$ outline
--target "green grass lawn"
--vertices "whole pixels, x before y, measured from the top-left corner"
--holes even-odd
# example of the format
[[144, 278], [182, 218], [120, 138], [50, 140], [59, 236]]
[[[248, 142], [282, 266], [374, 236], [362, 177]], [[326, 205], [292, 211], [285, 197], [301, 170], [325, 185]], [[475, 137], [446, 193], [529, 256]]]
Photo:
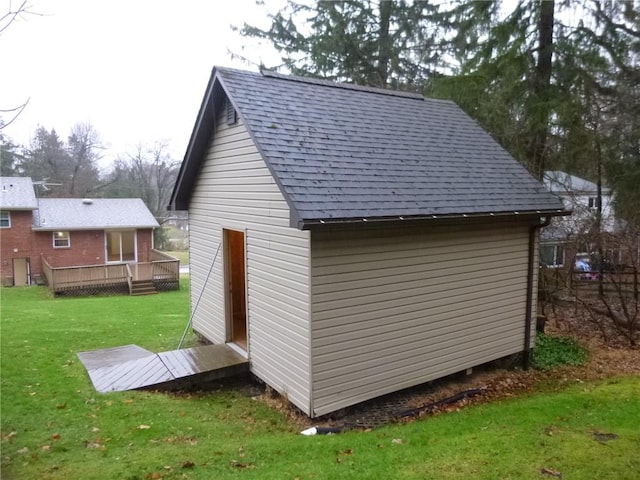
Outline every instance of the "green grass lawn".
[[188, 265], [189, 263], [189, 252], [187, 251], [166, 251], [165, 253], [174, 257], [180, 260], [180, 264], [183, 265]]
[[[622, 377], [594, 383], [579, 383], [560, 391], [548, 390], [404, 424], [367, 431], [354, 431], [332, 436], [299, 436], [300, 426], [290, 423], [285, 415], [233, 388], [184, 395], [144, 392], [97, 394], [75, 352], [134, 343], [153, 351], [175, 349], [188, 319], [187, 281], [182, 280], [182, 291], [142, 297], [51, 298], [43, 287], [1, 289], [1, 387], [2, 479], [202, 479], [225, 478], [268, 479], [525, 479], [554, 478], [540, 471], [561, 472], [564, 479], [636, 479], [640, 470], [640, 383], [638, 377]], [[618, 438], [608, 441], [595, 441], [593, 432], [614, 433]]]

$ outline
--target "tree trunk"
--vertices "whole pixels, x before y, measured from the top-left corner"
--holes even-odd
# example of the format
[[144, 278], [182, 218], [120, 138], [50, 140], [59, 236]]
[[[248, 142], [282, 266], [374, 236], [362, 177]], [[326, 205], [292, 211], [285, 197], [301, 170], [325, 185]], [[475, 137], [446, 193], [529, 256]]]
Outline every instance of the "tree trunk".
[[[598, 288], [599, 296], [602, 298], [604, 294], [604, 280], [603, 263], [604, 259], [602, 217], [602, 151], [597, 129], [597, 125], [594, 129], [596, 146], [597, 176], [597, 195], [596, 199], [597, 215], [597, 228], [598, 250], [599, 261], [598, 270]], [[598, 108], [598, 114], [600, 113]]]
[[549, 93], [551, 80], [553, 48], [554, 46], [553, 35], [555, 0], [540, 0], [539, 5], [540, 9], [538, 25], [538, 36], [537, 61], [533, 81], [533, 96], [530, 115], [531, 121], [531, 137], [528, 158], [530, 168], [535, 177], [541, 180], [545, 170], [547, 151], [547, 141], [549, 129], [550, 97]]
[[379, 7], [380, 20], [379, 29], [380, 27], [379, 34], [378, 63], [377, 68], [380, 85], [383, 89], [387, 85], [391, 45], [391, 39], [389, 35], [390, 20], [393, 1], [389, 0], [390, 1], [381, 1]]

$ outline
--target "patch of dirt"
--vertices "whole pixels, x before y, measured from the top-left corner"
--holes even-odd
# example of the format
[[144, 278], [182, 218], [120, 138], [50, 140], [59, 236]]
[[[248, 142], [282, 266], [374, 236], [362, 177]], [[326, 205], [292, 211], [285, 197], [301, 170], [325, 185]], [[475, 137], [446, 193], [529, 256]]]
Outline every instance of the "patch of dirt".
[[[590, 352], [589, 362], [582, 366], [562, 366], [549, 371], [532, 370], [524, 371], [520, 368], [520, 361], [512, 360], [512, 364], [501, 368], [493, 364], [473, 369], [472, 375], [459, 374], [368, 401], [313, 420], [308, 418], [275, 393], [267, 391], [257, 399], [286, 414], [292, 423], [305, 428], [310, 426], [356, 428], [368, 429], [395, 422], [406, 422], [429, 415], [458, 410], [468, 405], [485, 403], [520, 395], [541, 387], [549, 390], [560, 389], [570, 384], [632, 374], [640, 375], [640, 348], [629, 347], [622, 339], [610, 334], [604, 340], [598, 326], [579, 316], [570, 308], [563, 308], [549, 315], [545, 330], [547, 334], [569, 336], [575, 339]], [[469, 392], [473, 395], [461, 396], [460, 392]]]

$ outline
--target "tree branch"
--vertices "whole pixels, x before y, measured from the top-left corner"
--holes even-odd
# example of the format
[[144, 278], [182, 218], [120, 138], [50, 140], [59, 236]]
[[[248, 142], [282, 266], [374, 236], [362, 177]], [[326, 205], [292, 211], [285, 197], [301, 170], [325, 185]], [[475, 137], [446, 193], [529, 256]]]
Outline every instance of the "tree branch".
[[29, 97], [24, 103], [16, 107], [9, 109], [0, 109], [0, 113], [14, 113], [13, 117], [9, 121], [5, 123], [4, 121], [0, 121], [0, 130], [1, 130], [10, 125], [16, 120], [29, 103], [30, 99]]
[[0, 17], [0, 35], [20, 16], [24, 14], [35, 15], [42, 15], [28, 10], [29, 7], [28, 0], [23, 0], [15, 11], [11, 9], [11, 3], [9, 6], [9, 11]]

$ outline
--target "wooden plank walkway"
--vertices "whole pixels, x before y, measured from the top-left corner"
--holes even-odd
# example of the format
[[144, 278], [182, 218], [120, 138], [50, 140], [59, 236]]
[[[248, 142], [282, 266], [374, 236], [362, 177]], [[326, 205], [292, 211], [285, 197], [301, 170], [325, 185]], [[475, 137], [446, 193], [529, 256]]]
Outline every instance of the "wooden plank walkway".
[[205, 376], [208, 380], [225, 377], [248, 371], [248, 360], [226, 345], [210, 345], [185, 349], [163, 352], [157, 354], [144, 349], [136, 345], [125, 346], [77, 353], [78, 357], [85, 367], [96, 390], [102, 393], [137, 389], [186, 379], [195, 380]]

